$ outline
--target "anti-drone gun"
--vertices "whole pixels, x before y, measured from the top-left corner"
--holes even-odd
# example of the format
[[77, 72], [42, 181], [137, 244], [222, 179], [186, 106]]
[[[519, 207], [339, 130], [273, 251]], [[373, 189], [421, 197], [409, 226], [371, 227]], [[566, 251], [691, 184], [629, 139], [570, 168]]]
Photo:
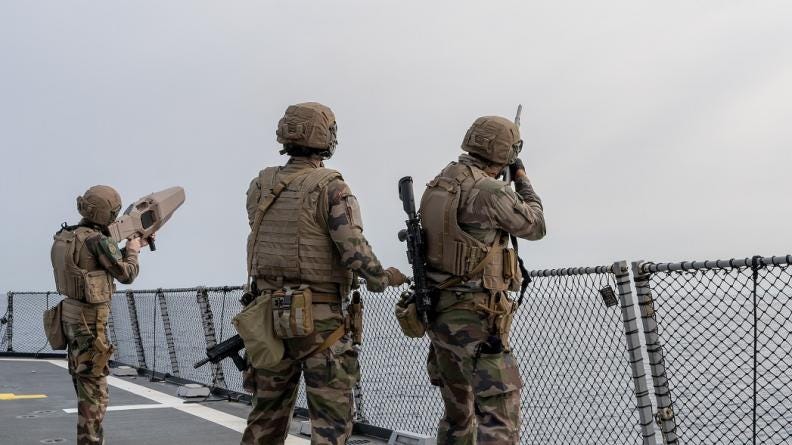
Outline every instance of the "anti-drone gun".
[[120, 218], [108, 226], [111, 238], [116, 242], [137, 237], [141, 237], [147, 240], [151, 251], [157, 250], [152, 235], [156, 232], [170, 219], [173, 214], [185, 201], [185, 193], [183, 187], [172, 187], [167, 189], [144, 196], [129, 206]]
[[407, 228], [399, 231], [398, 236], [399, 240], [407, 243], [408, 260], [412, 267], [413, 274], [412, 297], [415, 301], [417, 311], [424, 325], [429, 327], [429, 317], [431, 310], [431, 290], [427, 284], [424, 236], [420, 218], [416, 211], [413, 190], [413, 181], [411, 176], [400, 178], [399, 185], [399, 197], [403, 204], [403, 208], [408, 217], [406, 222]]
[[244, 347], [243, 339], [237, 334], [216, 345], [206, 350], [207, 358], [204, 359], [194, 364], [194, 368], [198, 368], [210, 362], [216, 364], [227, 358], [231, 358], [236, 366], [240, 371], [244, 371], [247, 367], [247, 364], [245, 360], [239, 353]]

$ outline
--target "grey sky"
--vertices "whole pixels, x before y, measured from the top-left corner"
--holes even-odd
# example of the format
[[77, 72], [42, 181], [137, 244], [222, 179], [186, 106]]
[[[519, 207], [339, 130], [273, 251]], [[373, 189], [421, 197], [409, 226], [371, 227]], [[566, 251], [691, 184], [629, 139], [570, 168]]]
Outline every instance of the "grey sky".
[[675, 260], [790, 253], [792, 210], [788, 190], [792, 135], [792, 3], [785, 1], [609, 1], [599, 2], [337, 1], [224, 2], [208, 1], [17, 1], [0, 2], [0, 201], [4, 222], [0, 237], [0, 289], [51, 289], [53, 282], [49, 260], [50, 237], [62, 221], [76, 222], [75, 197], [93, 183], [115, 185], [127, 203], [146, 193], [174, 185], [185, 186], [188, 201], [159, 236], [159, 251], [142, 255], [142, 271], [136, 287], [238, 284], [244, 280], [245, 188], [261, 167], [282, 162], [274, 136], [276, 122], [289, 103], [314, 99], [332, 107], [338, 116], [340, 145], [329, 165], [342, 171], [363, 206], [366, 234], [385, 265], [407, 266], [395, 234], [404, 222], [396, 192], [397, 178], [411, 173], [419, 187], [457, 155], [465, 129], [479, 114], [513, 115], [517, 102], [523, 102], [524, 159], [535, 186], [545, 202], [549, 236], [538, 243], [522, 242], [522, 252], [531, 268], [594, 265], [621, 259]]

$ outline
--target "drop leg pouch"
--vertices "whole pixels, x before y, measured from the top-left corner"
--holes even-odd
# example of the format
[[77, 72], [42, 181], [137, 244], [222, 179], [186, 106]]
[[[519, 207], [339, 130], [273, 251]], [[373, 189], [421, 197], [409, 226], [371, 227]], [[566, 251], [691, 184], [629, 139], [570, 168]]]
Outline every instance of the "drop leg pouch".
[[273, 367], [281, 361], [284, 354], [284, 345], [282, 340], [275, 335], [272, 316], [272, 294], [266, 293], [256, 298], [254, 302], [246, 307], [233, 319], [233, 323], [238, 333], [244, 342], [247, 355], [253, 368], [266, 369]]

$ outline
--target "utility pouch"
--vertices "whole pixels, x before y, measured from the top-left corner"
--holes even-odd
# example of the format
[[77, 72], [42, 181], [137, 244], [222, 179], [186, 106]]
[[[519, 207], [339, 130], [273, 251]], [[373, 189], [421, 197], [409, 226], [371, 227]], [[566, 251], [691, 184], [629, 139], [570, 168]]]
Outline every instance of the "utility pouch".
[[426, 328], [418, 317], [416, 305], [414, 299], [414, 295], [410, 292], [403, 292], [400, 299], [395, 308], [395, 314], [400, 327], [405, 336], [413, 338], [422, 338], [425, 334]]
[[354, 291], [352, 295], [352, 299], [348, 308], [350, 320], [349, 330], [351, 331], [352, 339], [354, 345], [358, 345], [362, 344], [363, 336], [363, 313], [364, 305], [360, 294], [358, 291]]
[[242, 311], [233, 318], [233, 323], [245, 346], [246, 353], [254, 369], [268, 369], [274, 367], [282, 360], [284, 353], [284, 344], [275, 334], [273, 327], [272, 308], [272, 296], [268, 292], [256, 298], [252, 303], [244, 307]]
[[314, 322], [313, 313], [312, 294], [309, 288], [295, 290], [291, 289], [279, 290], [272, 293], [272, 316], [274, 328], [276, 336], [282, 339], [300, 338], [308, 336], [314, 332]]
[[84, 297], [86, 303], [93, 304], [106, 303], [110, 301], [114, 291], [114, 287], [111, 276], [105, 270], [96, 270], [98, 271], [84, 272]]
[[502, 341], [503, 347], [506, 352], [510, 351], [510, 332], [513, 318], [518, 306], [506, 293], [502, 293], [495, 305], [495, 310], [496, 314], [494, 322], [496, 332]]
[[511, 248], [507, 248], [503, 250], [503, 276], [508, 286], [508, 291], [516, 292], [520, 290], [522, 281], [522, 274], [520, 270], [517, 252]]
[[67, 345], [66, 339], [62, 322], [62, 301], [59, 304], [50, 309], [46, 310], [43, 314], [43, 318], [44, 330], [48, 341], [53, 350], [65, 350]]

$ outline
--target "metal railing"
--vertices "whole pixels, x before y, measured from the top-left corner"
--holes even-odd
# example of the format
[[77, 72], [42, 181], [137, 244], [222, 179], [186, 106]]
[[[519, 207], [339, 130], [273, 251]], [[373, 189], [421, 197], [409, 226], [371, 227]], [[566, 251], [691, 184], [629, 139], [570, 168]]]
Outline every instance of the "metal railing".
[[[747, 443], [782, 444], [792, 436], [792, 271], [789, 256], [699, 263], [633, 263], [632, 278], [626, 261], [608, 266], [531, 271], [533, 281], [512, 325], [511, 343], [523, 377], [521, 442], [526, 444]], [[240, 310], [241, 287], [200, 287], [181, 289], [129, 290], [115, 293], [108, 333], [116, 347], [115, 362], [158, 374], [199, 382], [246, 401], [240, 374], [230, 360], [194, 370], [192, 364], [204, 357], [206, 348], [235, 334], [231, 320]], [[356, 422], [387, 428], [433, 434], [444, 408], [438, 391], [430, 385], [425, 368], [428, 339], [408, 339], [400, 333], [392, 311], [402, 289], [392, 289], [378, 295], [364, 289], [365, 317], [364, 342], [359, 350], [363, 377], [356, 389]], [[56, 304], [61, 297], [51, 292], [8, 292], [1, 350], [31, 353], [50, 352], [41, 328], [41, 311]], [[307, 406], [302, 387], [297, 404]]]

